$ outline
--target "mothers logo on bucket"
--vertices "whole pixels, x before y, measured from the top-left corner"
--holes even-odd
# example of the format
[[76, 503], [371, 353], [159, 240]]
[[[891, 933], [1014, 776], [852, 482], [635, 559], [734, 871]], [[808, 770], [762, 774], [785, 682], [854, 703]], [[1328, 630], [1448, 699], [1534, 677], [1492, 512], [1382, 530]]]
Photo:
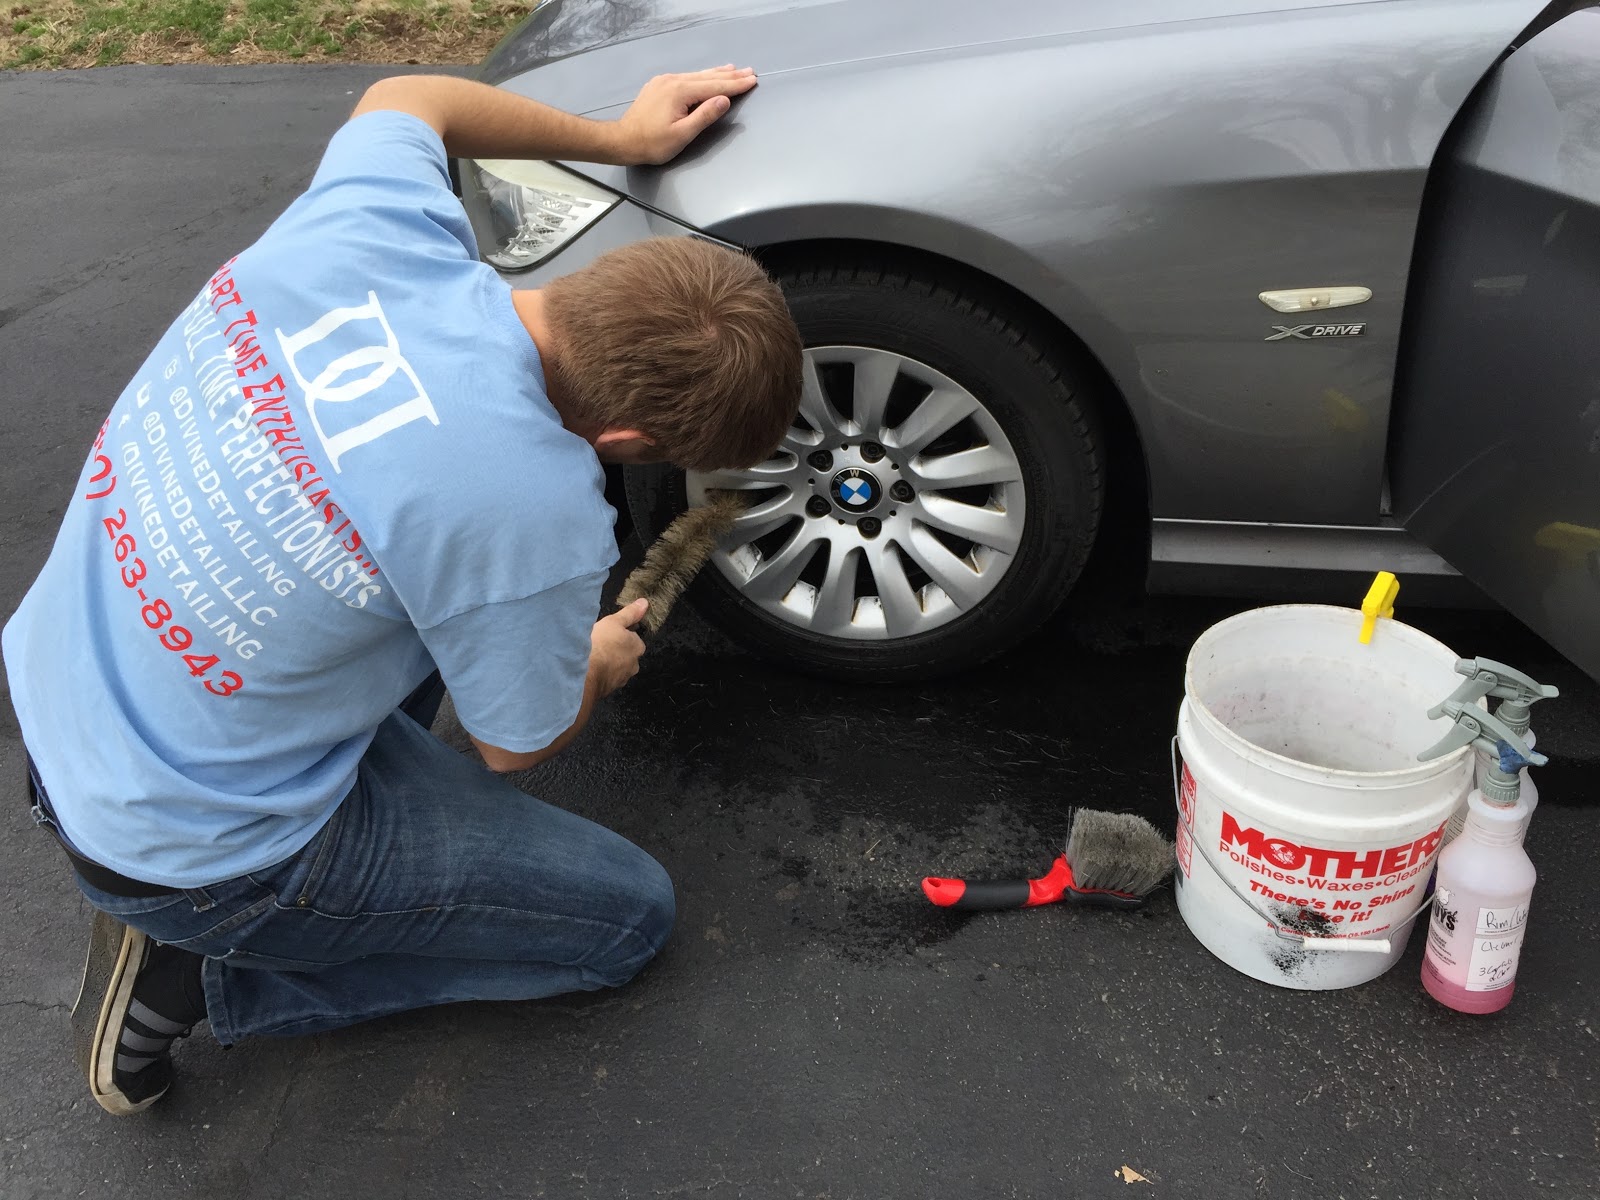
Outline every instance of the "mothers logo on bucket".
[[1397, 845], [1363, 852], [1307, 846], [1242, 825], [1225, 809], [1222, 816], [1220, 849], [1233, 860], [1255, 871], [1258, 863], [1268, 866], [1265, 872], [1285, 882], [1302, 882], [1308, 887], [1336, 891], [1368, 890], [1403, 880], [1428, 866], [1443, 840], [1445, 825], [1419, 838]]
[[[1259, 877], [1248, 882], [1251, 894], [1319, 917], [1326, 925], [1310, 931], [1320, 936], [1343, 937], [1373, 936], [1388, 928], [1382, 909], [1417, 893], [1417, 877], [1429, 870], [1444, 837], [1445, 824], [1425, 835], [1394, 846], [1365, 850], [1335, 849], [1307, 845], [1242, 824], [1232, 813], [1222, 811], [1219, 849], [1233, 862]], [[1359, 898], [1325, 893], [1358, 893], [1373, 893]]]

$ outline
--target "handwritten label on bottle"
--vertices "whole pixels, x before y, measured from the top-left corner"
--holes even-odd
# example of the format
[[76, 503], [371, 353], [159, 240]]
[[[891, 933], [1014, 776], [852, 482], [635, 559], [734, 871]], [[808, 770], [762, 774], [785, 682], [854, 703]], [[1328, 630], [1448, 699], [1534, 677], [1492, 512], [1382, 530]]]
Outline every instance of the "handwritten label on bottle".
[[1490, 991], [1509, 986], [1514, 980], [1529, 911], [1527, 902], [1508, 907], [1479, 908], [1465, 986], [1468, 991]]

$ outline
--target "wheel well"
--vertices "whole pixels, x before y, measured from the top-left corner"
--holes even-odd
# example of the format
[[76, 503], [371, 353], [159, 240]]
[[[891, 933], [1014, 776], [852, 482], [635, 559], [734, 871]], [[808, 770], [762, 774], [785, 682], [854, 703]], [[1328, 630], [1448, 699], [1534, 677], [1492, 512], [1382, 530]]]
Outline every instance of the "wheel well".
[[982, 296], [989, 305], [1013, 315], [1019, 323], [1073, 356], [1074, 364], [1090, 372], [1104, 402], [1095, 408], [1106, 440], [1107, 491], [1101, 526], [1090, 562], [1091, 572], [1137, 570], [1141, 579], [1148, 560], [1150, 521], [1149, 483], [1144, 450], [1124, 396], [1098, 358], [1071, 328], [1033, 299], [1008, 284], [959, 261], [919, 249], [862, 240], [817, 239], [750, 247], [750, 252], [774, 275], [799, 266], [813, 267], [822, 262], [856, 261], [889, 262], [906, 269], [923, 268], [928, 275]]

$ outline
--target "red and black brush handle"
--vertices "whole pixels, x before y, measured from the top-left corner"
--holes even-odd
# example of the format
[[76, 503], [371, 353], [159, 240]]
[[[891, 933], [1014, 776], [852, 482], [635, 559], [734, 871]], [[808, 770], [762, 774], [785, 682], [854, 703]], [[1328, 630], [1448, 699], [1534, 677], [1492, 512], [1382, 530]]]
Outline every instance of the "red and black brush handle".
[[923, 878], [921, 886], [928, 899], [937, 906], [970, 911], [1024, 908], [1062, 902], [1120, 909], [1135, 909], [1143, 903], [1144, 897], [1102, 889], [1084, 888], [1077, 885], [1070, 865], [1064, 855], [1058, 856], [1045, 876], [1034, 879], [1006, 880], [967, 880], [936, 877]]

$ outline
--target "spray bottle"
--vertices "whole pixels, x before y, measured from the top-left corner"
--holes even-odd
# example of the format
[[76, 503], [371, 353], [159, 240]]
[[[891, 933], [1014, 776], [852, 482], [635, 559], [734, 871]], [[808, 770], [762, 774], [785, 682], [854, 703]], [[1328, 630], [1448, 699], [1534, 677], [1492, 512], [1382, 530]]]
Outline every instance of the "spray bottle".
[[[1556, 698], [1560, 692], [1553, 686], [1540, 684], [1520, 671], [1490, 659], [1458, 659], [1454, 669], [1469, 678], [1449, 697], [1449, 701], [1469, 705], [1488, 695], [1500, 699], [1495, 715], [1530, 752], [1535, 748], [1537, 739], [1531, 728], [1531, 705], [1540, 700]], [[1531, 816], [1538, 803], [1538, 790], [1525, 766], [1520, 773], [1520, 798], [1528, 808], [1529, 820], [1525, 820], [1519, 833], [1519, 844], [1525, 837]], [[1475, 787], [1481, 791], [1490, 769], [1497, 760], [1497, 753], [1481, 745], [1475, 746]], [[1464, 801], [1450, 817], [1443, 844], [1449, 845], [1461, 831], [1468, 812], [1468, 804]]]
[[1527, 806], [1520, 798], [1520, 772], [1527, 764], [1544, 765], [1548, 758], [1526, 748], [1508, 725], [1471, 704], [1450, 700], [1429, 711], [1430, 718], [1449, 717], [1456, 727], [1439, 743], [1418, 757], [1425, 760], [1438, 757], [1468, 743], [1495, 754], [1483, 783], [1469, 794], [1465, 822], [1460, 835], [1441, 852], [1436, 874], [1426, 950], [1421, 972], [1424, 989], [1445, 1006], [1466, 1013], [1492, 1013], [1509, 1005], [1537, 873], [1520, 840], [1527, 821]]

